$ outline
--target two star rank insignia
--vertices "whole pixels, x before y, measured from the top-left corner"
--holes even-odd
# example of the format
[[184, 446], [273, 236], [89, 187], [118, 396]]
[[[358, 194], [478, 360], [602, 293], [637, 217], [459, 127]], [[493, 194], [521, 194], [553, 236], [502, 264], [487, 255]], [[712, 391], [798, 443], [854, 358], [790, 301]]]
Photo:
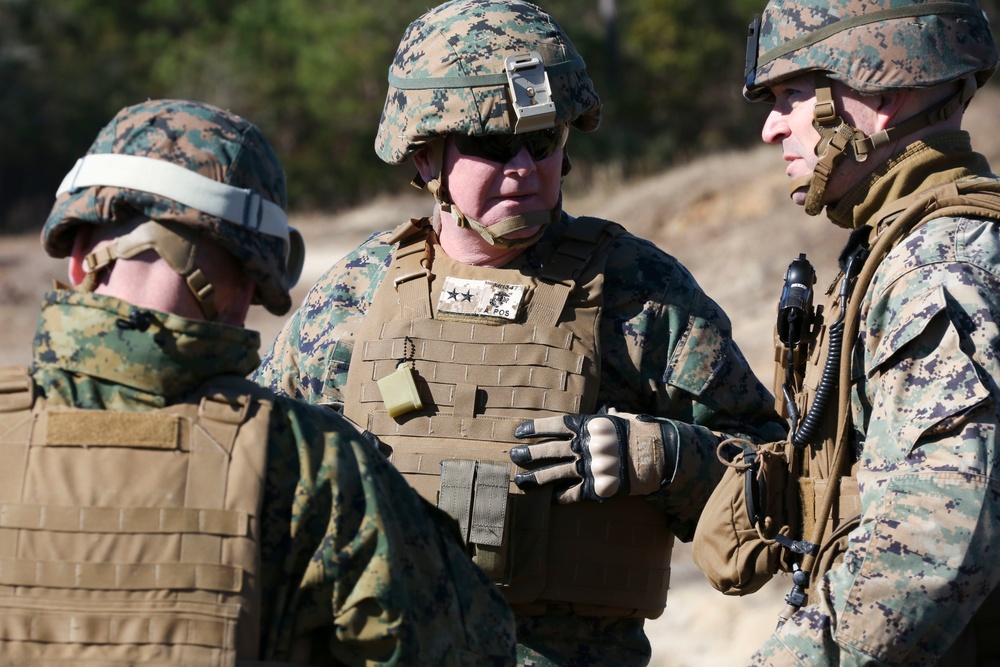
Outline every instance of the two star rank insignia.
[[462, 279], [449, 276], [445, 278], [437, 306], [437, 313], [455, 315], [464, 318], [481, 317], [485, 319], [498, 319], [513, 322], [517, 317], [527, 289], [525, 285], [508, 284], [487, 280]]

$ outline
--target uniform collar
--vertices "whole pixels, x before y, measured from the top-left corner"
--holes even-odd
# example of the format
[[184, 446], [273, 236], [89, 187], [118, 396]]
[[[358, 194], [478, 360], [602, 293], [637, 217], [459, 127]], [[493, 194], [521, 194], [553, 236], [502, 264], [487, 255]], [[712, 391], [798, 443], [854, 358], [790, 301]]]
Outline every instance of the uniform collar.
[[855, 229], [866, 224], [885, 206], [905, 197], [931, 187], [975, 176], [991, 176], [989, 165], [984, 156], [972, 151], [969, 133], [962, 131], [955, 131], [935, 135], [909, 145], [903, 153], [886, 162], [849, 192], [837, 203], [827, 208], [827, 215], [834, 224], [849, 229]]
[[33, 357], [33, 373], [66, 372], [81, 382], [92, 379], [116, 392], [133, 390], [136, 400], [156, 404], [167, 402], [166, 397], [173, 397], [200, 386], [206, 379], [222, 374], [246, 375], [259, 365], [259, 334], [251, 330], [203, 321], [191, 320], [163, 312], [135, 307], [119, 299], [67, 289], [56, 289], [45, 296], [34, 342]]

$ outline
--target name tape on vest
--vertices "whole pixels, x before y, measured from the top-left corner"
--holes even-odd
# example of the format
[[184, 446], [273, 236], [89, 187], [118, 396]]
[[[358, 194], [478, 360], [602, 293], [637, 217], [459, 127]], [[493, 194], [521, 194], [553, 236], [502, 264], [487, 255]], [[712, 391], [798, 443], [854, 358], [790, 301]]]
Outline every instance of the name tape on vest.
[[526, 292], [526, 286], [501, 283], [489, 280], [478, 280], [462, 279], [449, 276], [445, 278], [443, 288], [437, 306], [438, 312], [464, 316], [500, 318], [512, 321], [516, 319]]

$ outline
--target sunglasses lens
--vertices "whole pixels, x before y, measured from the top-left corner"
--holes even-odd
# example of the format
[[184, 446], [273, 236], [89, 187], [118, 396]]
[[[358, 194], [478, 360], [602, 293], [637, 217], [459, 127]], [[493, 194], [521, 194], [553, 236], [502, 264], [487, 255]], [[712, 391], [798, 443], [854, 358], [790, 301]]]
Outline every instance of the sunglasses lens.
[[569, 131], [569, 126], [564, 124], [555, 127], [521, 134], [490, 135], [479, 137], [472, 137], [465, 135], [453, 135], [456, 147], [463, 155], [481, 158], [500, 163], [506, 163], [518, 153], [522, 145], [526, 146], [532, 158], [537, 161], [551, 156], [565, 145]]

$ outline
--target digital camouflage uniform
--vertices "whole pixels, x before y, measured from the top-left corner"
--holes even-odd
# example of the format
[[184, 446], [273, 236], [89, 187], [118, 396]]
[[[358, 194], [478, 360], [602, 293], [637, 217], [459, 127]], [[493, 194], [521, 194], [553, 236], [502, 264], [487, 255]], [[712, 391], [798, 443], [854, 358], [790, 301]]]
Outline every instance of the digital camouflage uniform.
[[[825, 210], [832, 222], [854, 232], [841, 261], [860, 245], [871, 251], [861, 270], [852, 272], [848, 318], [856, 316], [856, 330], [845, 332], [843, 377], [850, 381], [846, 415], [831, 405], [818, 432], [800, 448], [784, 446], [806, 471], [801, 486], [804, 518], [818, 510], [820, 496], [806, 493], [818, 479], [838, 474], [829, 462], [840, 432], [847, 447], [842, 480], [811, 574], [807, 604], [790, 615], [750, 661], [756, 665], [986, 665], [1000, 658], [995, 622], [1000, 612], [1000, 571], [992, 554], [1000, 545], [1000, 461], [997, 441], [1000, 358], [1000, 222], [1000, 188], [984, 157], [973, 152], [967, 132], [941, 131], [908, 145]], [[748, 69], [747, 97], [767, 96], [766, 86], [813, 69], [863, 92], [930, 86], [975, 76], [982, 85], [996, 64], [996, 50], [985, 19], [973, 2], [921, 7], [922, 3], [812, 0], [805, 3], [770, 3], [763, 18], [756, 75]], [[732, 470], [712, 498], [695, 542], [695, 559], [717, 587], [738, 593], [755, 591], [781, 564], [788, 567], [788, 553], [747, 526], [746, 512], [715, 511], [742, 503], [741, 473]], [[743, 575], [721, 574], [706, 547], [720, 522], [736, 520], [738, 537], [715, 551], [749, 553]], [[831, 349], [831, 324], [845, 308], [837, 296], [843, 272], [827, 292], [826, 325], [811, 349], [808, 366], [820, 365]], [[825, 38], [778, 53], [777, 47], [826, 27]], [[864, 134], [856, 133], [842, 159], [864, 152]], [[816, 533], [794, 524], [789, 537], [814, 541]], [[868, 22], [837, 26], [838, 20], [863, 14]], [[855, 504], [849, 490], [855, 478], [861, 501]], [[967, 103], [964, 92], [943, 105]], [[922, 119], [898, 135], [931, 124]], [[800, 510], [787, 508], [778, 525]], [[785, 484], [780, 473], [767, 483]], [[816, 385], [803, 405], [809, 408]]]
[[[761, 441], [784, 434], [767, 390], [760, 385], [732, 339], [728, 318], [674, 258], [611, 223], [570, 217], [559, 209], [515, 216], [485, 228], [452, 202], [442, 168], [443, 137], [465, 134], [477, 138], [525, 134], [544, 138], [567, 125], [586, 132], [598, 128], [601, 105], [581, 57], [560, 26], [537, 6], [521, 1], [457, 0], [439, 5], [411, 23], [389, 70], [389, 89], [374, 148], [383, 161], [401, 165], [422, 149], [434, 173], [418, 179], [459, 225], [469, 226], [493, 245], [525, 248], [502, 269], [463, 266], [445, 257], [430, 227], [442, 224], [440, 216], [401, 224], [396, 235], [378, 232], [325, 273], [283, 329], [254, 378], [269, 388], [312, 403], [340, 405], [367, 429], [375, 419], [397, 465], [415, 465], [440, 484], [439, 502], [444, 506], [449, 465], [470, 463], [482, 472], [485, 449], [516, 481], [511, 463], [514, 426], [528, 419], [574, 413], [541, 406], [567, 389], [538, 379], [563, 370], [552, 361], [490, 361], [492, 350], [547, 354], [539, 338], [572, 338], [569, 350], [550, 350], [555, 355], [592, 349], [582, 362], [587, 389], [575, 412], [585, 414], [606, 408], [661, 417], [660, 427], [674, 434], [680, 453], [648, 495], [556, 504], [544, 492], [553, 489], [512, 490], [514, 526], [478, 531], [502, 550], [514, 532], [512, 551], [522, 551], [530, 530], [548, 540], [547, 552], [531, 552], [532, 564], [545, 574], [530, 581], [540, 588], [524, 594], [515, 554], [512, 580], [496, 577], [516, 613], [519, 665], [645, 665], [651, 656], [643, 620], [662, 614], [669, 578], [669, 558], [674, 536], [690, 540], [702, 505], [722, 472], [713, 454], [723, 432]], [[403, 257], [417, 257], [424, 245], [412, 242], [413, 225], [426, 234], [426, 271], [433, 303], [441, 282], [452, 276], [528, 282], [527, 312], [506, 323], [456, 321], [437, 306], [420, 315], [386, 316], [384, 328], [365, 320], [393, 290], [416, 274], [400, 275]], [[385, 349], [392, 342], [416, 370], [425, 405], [391, 423], [380, 402], [368, 402], [383, 371], [368, 372], [368, 349]], [[535, 316], [557, 285], [573, 285], [565, 304], [586, 303], [586, 308], [554, 307], [559, 322], [538, 329]], [[573, 276], [536, 278], [569, 256], [583, 258], [584, 285]], [[432, 331], [440, 319], [448, 331], [411, 343], [386, 329]], [[593, 246], [573, 234], [596, 226], [607, 240]], [[533, 237], [511, 241], [508, 233], [539, 226]], [[442, 345], [453, 345], [461, 359], [438, 354]], [[440, 439], [450, 450], [427, 454]], [[587, 271], [605, 261], [596, 276]], [[420, 491], [433, 501], [434, 489]]]
[[[36, 399], [45, 399], [45, 411], [167, 412], [192, 401], [221, 378], [238, 387], [250, 387], [251, 414], [268, 414], [265, 463], [257, 532], [259, 548], [260, 635], [256, 651], [241, 652], [237, 658], [321, 664], [453, 665], [514, 663], [513, 615], [488, 578], [468, 561], [450, 518], [421, 501], [384, 457], [339, 414], [271, 393], [243, 379], [259, 364], [257, 332], [138, 307], [112, 297], [60, 287], [46, 295], [35, 340], [30, 374]], [[175, 163], [285, 206], [284, 176], [276, 157], [256, 127], [225, 111], [195, 102], [161, 99], [126, 108], [102, 131], [88, 155], [128, 155]], [[288, 290], [295, 278], [277, 239], [156, 194], [167, 186], [151, 184], [152, 192], [96, 185], [63, 189], [42, 235], [50, 255], [65, 256], [69, 251], [69, 229], [82, 224], [119, 225], [143, 214], [193, 227], [237, 251], [257, 285], [257, 300], [279, 314], [290, 305]], [[156, 488], [157, 471], [135, 470], [134, 483]], [[81, 654], [100, 658], [99, 647], [80, 647]], [[13, 443], [18, 433], [0, 434], [0, 443]], [[71, 484], [71, 469], [52, 485]], [[2, 641], [20, 638], [8, 628]]]

